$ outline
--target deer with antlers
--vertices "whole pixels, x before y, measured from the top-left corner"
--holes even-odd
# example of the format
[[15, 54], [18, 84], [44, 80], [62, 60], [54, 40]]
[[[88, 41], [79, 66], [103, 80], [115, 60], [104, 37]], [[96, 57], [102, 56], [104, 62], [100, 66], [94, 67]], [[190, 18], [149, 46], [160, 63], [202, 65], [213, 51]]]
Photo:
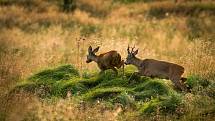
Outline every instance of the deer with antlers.
[[117, 76], [118, 74], [118, 72], [116, 68], [118, 68], [119, 69], [122, 65], [123, 67], [123, 71], [124, 69], [124, 62], [121, 58], [121, 56], [118, 52], [113, 50], [99, 55], [94, 54], [97, 52], [98, 52], [99, 48], [100, 47], [98, 47], [94, 49], [93, 50], [91, 46], [89, 46], [88, 51], [88, 53], [86, 63], [89, 63], [93, 61], [96, 62], [101, 71], [100, 73], [102, 73], [106, 70], [108, 69], [112, 69], [116, 74]]
[[136, 56], [138, 53], [138, 48], [135, 52], [134, 49], [136, 47], [131, 48], [131, 52], [129, 45], [127, 49], [128, 54], [125, 63], [126, 65], [131, 64], [137, 67], [138, 68], [138, 72], [136, 72], [138, 75], [152, 77], [152, 78], [155, 77], [163, 79], [169, 79], [173, 82], [176, 87], [177, 88], [183, 91], [188, 91], [186, 87], [180, 80], [181, 80], [184, 82], [186, 78], [182, 78], [182, 74], [184, 73], [184, 67], [181, 66], [176, 64], [163, 61], [156, 60], [152, 59], [146, 59], [142, 60], [136, 57]]

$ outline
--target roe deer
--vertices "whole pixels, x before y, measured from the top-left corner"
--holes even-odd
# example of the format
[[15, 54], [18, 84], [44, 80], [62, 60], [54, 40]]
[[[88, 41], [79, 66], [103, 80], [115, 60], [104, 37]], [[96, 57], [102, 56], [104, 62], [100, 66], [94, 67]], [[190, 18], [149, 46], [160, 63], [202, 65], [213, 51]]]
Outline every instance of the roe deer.
[[152, 59], [146, 59], [142, 60], [134, 56], [138, 54], [138, 48], [135, 52], [134, 50], [134, 46], [130, 52], [129, 48], [130, 49], [129, 45], [127, 49], [128, 53], [125, 63], [126, 65], [131, 64], [137, 67], [138, 68], [138, 72], [135, 72], [139, 75], [151, 77], [155, 77], [163, 79], [169, 79], [173, 82], [176, 87], [183, 91], [187, 91], [187, 89], [185, 85], [182, 84], [180, 80], [185, 81], [186, 78], [183, 78], [181, 77], [184, 72], [184, 68], [181, 66], [176, 64], [163, 61], [156, 60]]
[[99, 48], [100, 47], [98, 47], [93, 50], [91, 46], [88, 49], [88, 53], [86, 62], [89, 63], [93, 61], [95, 61], [100, 69], [101, 70], [100, 74], [101, 73], [108, 69], [112, 69], [116, 74], [117, 76], [118, 74], [117, 69], [114, 67], [120, 68], [122, 65], [124, 69], [124, 62], [125, 61], [121, 60], [121, 56], [118, 52], [113, 50], [99, 55], [94, 54], [97, 52], [98, 52]]

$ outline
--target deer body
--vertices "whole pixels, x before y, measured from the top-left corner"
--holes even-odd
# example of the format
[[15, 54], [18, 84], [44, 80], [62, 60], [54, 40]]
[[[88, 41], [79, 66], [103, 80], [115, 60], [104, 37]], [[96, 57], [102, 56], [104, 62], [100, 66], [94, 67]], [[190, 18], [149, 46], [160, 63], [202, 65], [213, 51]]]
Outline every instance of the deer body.
[[177, 76], [181, 77], [181, 76], [184, 72], [184, 68], [182, 66], [175, 64], [163, 61], [156, 60], [152, 59], [146, 59], [142, 60], [139, 61], [141, 61], [139, 65], [135, 64], [132, 65], [136, 65], [137, 69], [138, 67], [139, 74], [143, 75], [144, 76], [153, 77], [157, 77], [163, 79], [175, 79], [173, 78]]
[[128, 56], [126, 60], [125, 64], [130, 64], [134, 65], [138, 68], [138, 72], [137, 73], [142, 76], [146, 76], [154, 78], [155, 77], [163, 79], [169, 79], [173, 82], [175, 86], [181, 90], [186, 91], [187, 91], [186, 87], [182, 84], [180, 80], [184, 81], [182, 77], [182, 75], [184, 72], [184, 68], [181, 66], [173, 63], [162, 61], [151, 59], [146, 59], [142, 60], [134, 56], [138, 53], [138, 51], [137, 49], [134, 53], [132, 48], [132, 52], [130, 52], [128, 48]]
[[98, 66], [101, 70], [105, 70], [114, 68], [115, 67], [120, 68], [121, 66], [121, 57], [119, 53], [116, 52], [118, 51], [109, 51], [109, 52], [102, 54], [98, 55], [97, 57], [97, 61], [96, 61], [98, 65]]
[[114, 51], [110, 51], [99, 55], [95, 55], [96, 52], [98, 51], [99, 47], [93, 50], [92, 49], [91, 45], [88, 50], [89, 53], [87, 57], [87, 61], [85, 62], [90, 63], [92, 61], [96, 62], [101, 71], [100, 73], [101, 73], [108, 69], [112, 69], [117, 75], [118, 73], [116, 69], [117, 68], [119, 68], [124, 65], [124, 61], [122, 59], [121, 61], [121, 56], [118, 52], [113, 50]]

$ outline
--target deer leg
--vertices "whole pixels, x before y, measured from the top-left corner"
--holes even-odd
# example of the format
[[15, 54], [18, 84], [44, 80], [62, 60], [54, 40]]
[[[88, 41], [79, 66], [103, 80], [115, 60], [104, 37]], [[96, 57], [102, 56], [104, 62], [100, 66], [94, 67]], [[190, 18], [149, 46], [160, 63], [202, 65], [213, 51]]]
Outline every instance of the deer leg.
[[183, 91], [182, 86], [179, 81], [180, 80], [172, 80], [172, 81], [177, 89], [181, 90], [182, 91]]
[[181, 80], [183, 83], [188, 80], [187, 79], [187, 78], [182, 77]]
[[180, 81], [180, 77], [176, 77], [171, 79], [170, 79], [174, 84], [176, 87], [182, 91], [187, 91], [187, 90], [186, 86], [181, 83]]
[[124, 60], [122, 60], [118, 66], [117, 64], [117, 67], [118, 69], [122, 67], [123, 65], [124, 67]]
[[141, 76], [141, 73], [139, 72], [134, 72], [133, 75], [140, 76]]
[[117, 69], [113, 67], [114, 68], [110, 68], [116, 73], [114, 74], [118, 75], [118, 73]]
[[125, 69], [124, 60], [122, 65], [123, 67], [123, 80], [125, 76]]
[[190, 86], [185, 83], [187, 80], [187, 78], [183, 77], [181, 77], [181, 82], [186, 88], [188, 92], [191, 92], [191, 90]]

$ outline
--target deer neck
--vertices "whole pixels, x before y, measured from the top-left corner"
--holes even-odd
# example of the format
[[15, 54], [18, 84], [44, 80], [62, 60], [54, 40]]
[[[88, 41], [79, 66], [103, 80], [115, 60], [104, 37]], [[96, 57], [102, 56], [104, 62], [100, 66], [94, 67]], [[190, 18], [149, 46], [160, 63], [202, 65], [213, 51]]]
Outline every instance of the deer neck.
[[134, 58], [133, 59], [133, 65], [137, 66], [135, 67], [140, 67], [142, 62], [142, 60], [136, 57]]

